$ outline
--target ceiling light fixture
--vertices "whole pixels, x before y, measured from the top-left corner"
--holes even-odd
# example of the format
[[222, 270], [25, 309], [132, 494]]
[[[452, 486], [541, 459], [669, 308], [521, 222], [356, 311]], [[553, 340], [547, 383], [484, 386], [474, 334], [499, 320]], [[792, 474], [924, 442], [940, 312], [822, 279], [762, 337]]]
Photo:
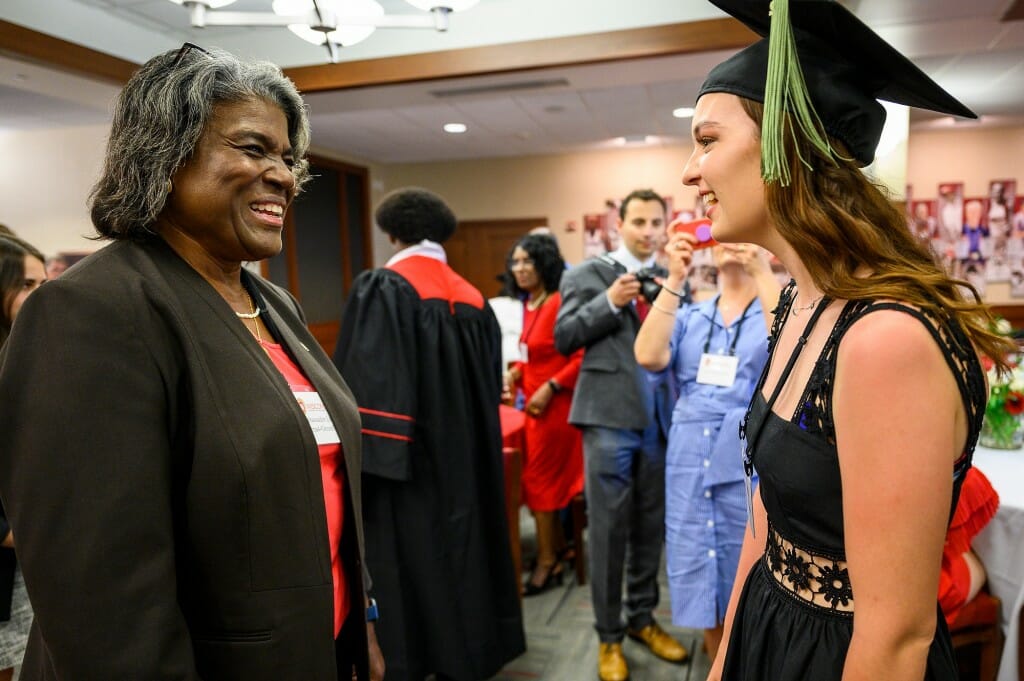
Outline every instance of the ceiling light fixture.
[[191, 26], [197, 28], [212, 26], [248, 26], [253, 27], [286, 26], [301, 38], [316, 45], [326, 45], [332, 64], [338, 61], [337, 47], [353, 45], [367, 38], [378, 28], [425, 28], [445, 32], [449, 26], [449, 15], [453, 12], [467, 10], [480, 0], [405, 0], [414, 7], [430, 14], [386, 14], [384, 8], [375, 0], [280, 0], [274, 0], [272, 4], [273, 12], [244, 12], [218, 11], [237, 0], [169, 0], [189, 10]]
[[636, 145], [645, 145], [653, 140], [650, 136], [643, 134], [631, 134], [616, 138], [619, 145], [627, 146]]
[[448, 123], [443, 125], [443, 131], [454, 134], [459, 134], [463, 133], [467, 131], [467, 126], [462, 123]]
[[672, 115], [677, 118], [690, 118], [695, 114], [695, 109], [691, 107], [681, 107], [673, 110]]

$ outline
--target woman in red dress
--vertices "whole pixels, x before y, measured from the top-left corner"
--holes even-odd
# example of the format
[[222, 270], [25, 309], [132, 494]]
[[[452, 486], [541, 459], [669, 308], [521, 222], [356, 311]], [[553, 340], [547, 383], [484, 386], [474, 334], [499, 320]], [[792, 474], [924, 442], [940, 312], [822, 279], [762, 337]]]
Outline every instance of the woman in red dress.
[[510, 395], [517, 383], [522, 388], [526, 401], [525, 451], [522, 477], [523, 499], [536, 520], [538, 554], [535, 568], [523, 588], [524, 595], [535, 595], [562, 581], [562, 570], [558, 557], [566, 542], [557, 515], [583, 488], [583, 463], [580, 431], [568, 423], [568, 415], [582, 359], [582, 349], [568, 358], [555, 350], [553, 331], [560, 303], [558, 288], [565, 265], [554, 238], [548, 235], [527, 235], [516, 243], [508, 259], [508, 272], [518, 294], [525, 297], [523, 328], [520, 344], [522, 360], [511, 367], [506, 375], [506, 389]]

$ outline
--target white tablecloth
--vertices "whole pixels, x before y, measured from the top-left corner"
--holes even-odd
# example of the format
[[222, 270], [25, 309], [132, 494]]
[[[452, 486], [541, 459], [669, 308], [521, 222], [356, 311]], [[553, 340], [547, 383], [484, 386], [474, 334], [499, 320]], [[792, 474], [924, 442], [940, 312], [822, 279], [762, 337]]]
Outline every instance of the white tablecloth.
[[997, 681], [1018, 681], [1018, 645], [1021, 622], [1021, 610], [1024, 605], [1024, 450], [1003, 451], [978, 447], [974, 455], [974, 463], [988, 478], [1000, 496], [1000, 507], [995, 517], [975, 539], [972, 545], [986, 567], [991, 592], [1002, 601], [1002, 620], [1006, 639]]

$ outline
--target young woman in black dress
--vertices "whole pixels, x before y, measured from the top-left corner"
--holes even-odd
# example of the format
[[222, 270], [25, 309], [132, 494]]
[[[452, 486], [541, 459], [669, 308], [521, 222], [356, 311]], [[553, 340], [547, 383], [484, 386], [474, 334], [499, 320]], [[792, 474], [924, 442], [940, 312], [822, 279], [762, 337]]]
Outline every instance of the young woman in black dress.
[[[718, 241], [757, 243], [777, 255], [794, 278], [781, 297], [770, 339], [770, 357], [745, 422], [745, 464], [760, 477], [725, 625], [726, 635], [708, 680], [920, 681], [957, 678], [949, 638], [936, 601], [945, 530], [982, 423], [986, 392], [977, 352], [1002, 359], [1008, 345], [988, 328], [991, 320], [974, 291], [947, 277], [908, 228], [902, 211], [860, 169], [872, 161], [886, 115], [877, 98], [964, 116], [974, 115], [836, 2], [821, 0], [712, 0], [766, 38], [714, 68], [702, 87], [692, 125], [695, 148], [684, 169], [683, 182], [699, 189]], [[668, 248], [684, 248], [685, 235], [675, 235]]]

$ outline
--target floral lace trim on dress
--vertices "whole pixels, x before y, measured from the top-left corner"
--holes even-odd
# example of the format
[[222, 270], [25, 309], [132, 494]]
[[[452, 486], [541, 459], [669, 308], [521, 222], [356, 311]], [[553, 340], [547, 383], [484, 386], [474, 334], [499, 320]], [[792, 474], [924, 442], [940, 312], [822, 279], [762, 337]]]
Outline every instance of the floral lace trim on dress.
[[777, 532], [774, 527], [769, 526], [764, 557], [765, 564], [774, 581], [789, 594], [803, 602], [833, 612], [852, 614], [854, 609], [852, 589], [846, 561], [837, 557], [824, 554], [817, 554], [797, 546]]

